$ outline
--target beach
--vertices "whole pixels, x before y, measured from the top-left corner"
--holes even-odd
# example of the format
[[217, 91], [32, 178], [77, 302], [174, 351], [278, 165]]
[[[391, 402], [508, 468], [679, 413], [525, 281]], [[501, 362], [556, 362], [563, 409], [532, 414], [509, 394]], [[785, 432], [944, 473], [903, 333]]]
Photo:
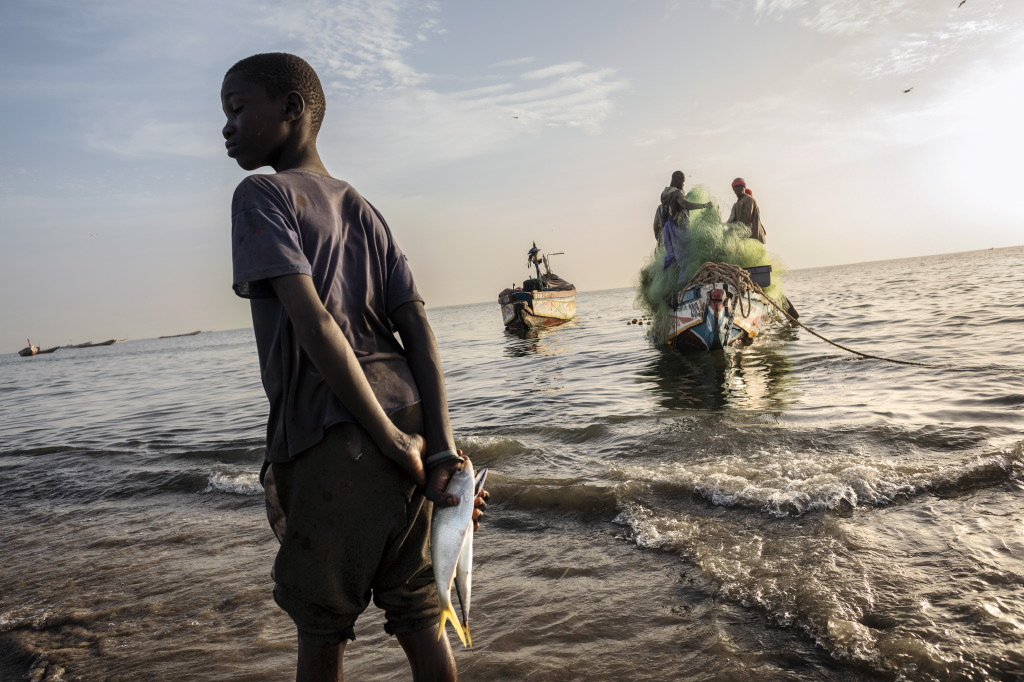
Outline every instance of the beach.
[[[1024, 680], [1024, 316], [1019, 301], [1024, 285], [1024, 246], [794, 271], [782, 285], [807, 326], [838, 343], [870, 354], [930, 364], [925, 368], [856, 357], [793, 326], [770, 331], [751, 346], [689, 356], [655, 346], [635, 323], [634, 288], [579, 293], [577, 320], [560, 327], [518, 335], [504, 331], [496, 301], [427, 310], [443, 357], [456, 442], [487, 474], [492, 500], [475, 544], [471, 651], [452, 641], [463, 680]], [[270, 569], [277, 546], [265, 518], [259, 481], [267, 412], [251, 328], [79, 349], [34, 357], [0, 356], [0, 533], [5, 567], [0, 573], [0, 680], [287, 680], [294, 674], [294, 627], [272, 601]], [[357, 623], [344, 668], [350, 679], [405, 680], [409, 677], [400, 648], [373, 607]]]

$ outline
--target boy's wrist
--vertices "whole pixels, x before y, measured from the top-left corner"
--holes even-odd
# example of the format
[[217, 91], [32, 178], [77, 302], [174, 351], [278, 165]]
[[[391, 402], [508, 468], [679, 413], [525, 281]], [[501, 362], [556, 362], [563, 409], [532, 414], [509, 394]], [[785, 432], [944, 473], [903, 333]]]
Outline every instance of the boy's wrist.
[[455, 449], [447, 449], [435, 453], [426, 457], [424, 460], [424, 468], [429, 469], [454, 460], [462, 461], [462, 458]]

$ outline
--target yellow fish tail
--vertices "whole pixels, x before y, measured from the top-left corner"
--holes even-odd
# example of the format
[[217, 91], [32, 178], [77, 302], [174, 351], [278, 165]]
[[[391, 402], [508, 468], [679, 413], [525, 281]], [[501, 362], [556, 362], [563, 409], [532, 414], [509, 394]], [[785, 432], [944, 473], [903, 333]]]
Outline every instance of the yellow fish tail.
[[451, 605], [450, 604], [443, 609], [441, 614], [437, 638], [440, 639], [443, 635], [446, 622], [450, 621], [454, 628], [460, 640], [464, 646], [471, 647], [471, 643], [467, 643], [468, 637], [468, 629], [464, 629]]

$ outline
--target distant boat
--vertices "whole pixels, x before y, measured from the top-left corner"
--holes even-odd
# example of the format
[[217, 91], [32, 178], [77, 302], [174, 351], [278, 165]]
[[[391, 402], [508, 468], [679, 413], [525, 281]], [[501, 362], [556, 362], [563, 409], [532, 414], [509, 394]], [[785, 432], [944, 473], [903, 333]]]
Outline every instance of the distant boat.
[[[562, 255], [562, 252], [542, 255], [535, 242], [528, 252], [527, 267], [535, 267], [536, 277], [524, 280], [522, 287], [513, 287], [502, 290], [498, 297], [505, 327], [511, 330], [521, 330], [560, 325], [576, 317], [576, 289], [572, 284], [550, 271], [548, 256]], [[545, 272], [541, 273], [540, 264], [543, 264]]]
[[95, 343], [89, 342], [78, 344], [71, 344], [43, 349], [30, 343], [27, 347], [20, 350], [18, 354], [23, 357], [27, 357], [42, 354], [47, 354], [63, 348], [86, 348], [102, 346], [107, 346], [127, 340], [125, 339], [111, 339], [104, 341]]
[[28, 346], [18, 351], [19, 356], [26, 357], [42, 354], [52, 353], [60, 347], [53, 347], [46, 349], [42, 349], [41, 347], [33, 345], [29, 340], [28, 342]]
[[103, 346], [107, 346], [112, 345], [123, 340], [110, 339], [105, 341], [101, 342], [94, 343], [90, 342], [68, 346], [68, 347], [73, 348], [85, 348]]
[[197, 335], [201, 333], [201, 330], [197, 330], [191, 332], [173, 335], [160, 336], [157, 338], [161, 339], [174, 338], [189, 336]]
[[[670, 312], [665, 337], [669, 345], [681, 350], [712, 350], [751, 343], [766, 324], [779, 318], [774, 305], [759, 290], [770, 285], [771, 265], [744, 268], [724, 263], [705, 263], [683, 289], [671, 295], [669, 300]], [[787, 300], [789, 314], [795, 319], [799, 314]], [[749, 287], [748, 280], [759, 287]]]

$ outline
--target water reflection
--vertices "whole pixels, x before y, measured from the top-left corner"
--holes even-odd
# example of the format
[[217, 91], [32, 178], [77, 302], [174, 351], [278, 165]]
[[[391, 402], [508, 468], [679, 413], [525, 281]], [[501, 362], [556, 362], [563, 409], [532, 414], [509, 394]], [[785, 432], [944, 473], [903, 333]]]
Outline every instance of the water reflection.
[[577, 326], [577, 320], [573, 320], [561, 325], [553, 327], [524, 330], [505, 330], [505, 336], [506, 344], [504, 350], [505, 355], [515, 358], [520, 358], [538, 355], [545, 356], [551, 356], [563, 354], [572, 347], [567, 342], [570, 337], [570, 330]]
[[717, 409], [730, 407], [740, 409], [783, 410], [792, 400], [795, 379], [792, 373], [792, 365], [787, 356], [770, 347], [756, 345], [744, 348], [730, 348], [708, 352], [684, 353], [665, 348], [657, 348], [648, 365], [639, 372], [640, 380], [649, 384], [659, 397], [659, 404], [668, 409]]

